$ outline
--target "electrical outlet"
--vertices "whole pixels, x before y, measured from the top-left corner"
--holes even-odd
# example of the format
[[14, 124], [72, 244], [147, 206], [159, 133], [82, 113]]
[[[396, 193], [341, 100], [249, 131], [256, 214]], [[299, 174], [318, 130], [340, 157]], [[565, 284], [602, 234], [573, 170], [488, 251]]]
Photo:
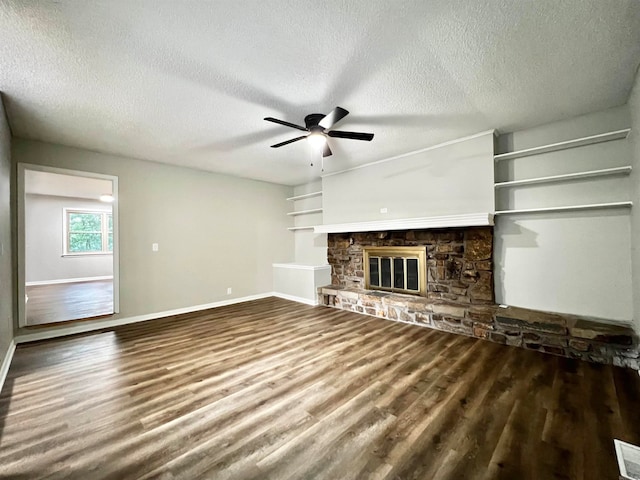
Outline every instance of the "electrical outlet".
[[232, 293], [232, 289], [233, 288], [229, 287], [227, 289], [227, 295], [231, 295]]
[[382, 208], [380, 208], [380, 213], [383, 214], [384, 214], [388, 213], [388, 208], [384, 207]]
[[157, 252], [159, 251], [159, 247], [158, 243], [153, 243], [152, 246], [152, 250], [153, 252]]

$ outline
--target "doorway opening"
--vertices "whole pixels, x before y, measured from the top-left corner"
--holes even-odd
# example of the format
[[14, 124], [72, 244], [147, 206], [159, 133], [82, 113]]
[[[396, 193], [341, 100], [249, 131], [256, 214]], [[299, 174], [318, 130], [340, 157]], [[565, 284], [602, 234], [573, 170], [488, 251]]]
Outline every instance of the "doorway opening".
[[117, 177], [36, 165], [18, 164], [18, 228], [19, 326], [27, 327], [104, 317], [118, 312], [118, 204]]

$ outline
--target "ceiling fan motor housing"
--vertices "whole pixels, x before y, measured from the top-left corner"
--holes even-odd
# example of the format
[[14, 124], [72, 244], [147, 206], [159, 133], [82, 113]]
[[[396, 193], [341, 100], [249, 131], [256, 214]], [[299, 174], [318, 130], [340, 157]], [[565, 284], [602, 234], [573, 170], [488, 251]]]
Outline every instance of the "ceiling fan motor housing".
[[304, 120], [305, 120], [305, 124], [306, 128], [312, 131], [313, 127], [318, 127], [316, 128], [320, 130], [318, 131], [323, 131], [324, 129], [318, 125], [319, 123], [325, 116], [324, 114], [313, 113], [306, 116]]

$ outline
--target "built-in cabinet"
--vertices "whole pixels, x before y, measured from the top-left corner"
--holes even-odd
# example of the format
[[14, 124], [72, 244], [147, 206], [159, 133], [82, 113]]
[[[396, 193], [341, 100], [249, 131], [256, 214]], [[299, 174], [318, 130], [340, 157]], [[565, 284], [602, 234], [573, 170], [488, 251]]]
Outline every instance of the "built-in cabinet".
[[[618, 183], [611, 183], [604, 185], [603, 181], [629, 175], [632, 169], [631, 165], [619, 165], [620, 161], [615, 152], [604, 149], [597, 151], [584, 148], [608, 142], [625, 141], [631, 129], [624, 129], [494, 155], [495, 173], [496, 215], [573, 211], [615, 208], [629, 208], [633, 205], [629, 198], [629, 190]], [[523, 170], [550, 173], [543, 175], [529, 176], [525, 175], [521, 178]], [[522, 162], [538, 162], [536, 169], [524, 168]], [[554, 155], [554, 152], [576, 149], [571, 155]], [[535, 187], [553, 186], [554, 190], [540, 188], [535, 192], [531, 192]], [[581, 155], [590, 159], [582, 164], [580, 160]], [[570, 172], [556, 173], [563, 168], [570, 168]], [[588, 201], [593, 198], [598, 198], [604, 201]], [[584, 168], [587, 164], [598, 168]], [[549, 201], [557, 204], [548, 205]]]

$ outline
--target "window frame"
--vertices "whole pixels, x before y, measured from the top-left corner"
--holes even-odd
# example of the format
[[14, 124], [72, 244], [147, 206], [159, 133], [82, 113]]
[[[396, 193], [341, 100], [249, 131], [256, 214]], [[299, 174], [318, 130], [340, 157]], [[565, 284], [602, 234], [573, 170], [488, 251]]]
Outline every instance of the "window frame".
[[[113, 235], [113, 210], [103, 210], [69, 207], [71, 208], [63, 208], [63, 257], [84, 256], [107, 255], [113, 255], [113, 250], [108, 250], [109, 233]], [[75, 252], [69, 251], [69, 234], [76, 233], [69, 230], [69, 214], [99, 214], [101, 217], [101, 232], [81, 232], [84, 233], [100, 233], [102, 237], [102, 247], [101, 251], [82, 252]], [[109, 216], [111, 216], [112, 222], [112, 230], [109, 232]]]

